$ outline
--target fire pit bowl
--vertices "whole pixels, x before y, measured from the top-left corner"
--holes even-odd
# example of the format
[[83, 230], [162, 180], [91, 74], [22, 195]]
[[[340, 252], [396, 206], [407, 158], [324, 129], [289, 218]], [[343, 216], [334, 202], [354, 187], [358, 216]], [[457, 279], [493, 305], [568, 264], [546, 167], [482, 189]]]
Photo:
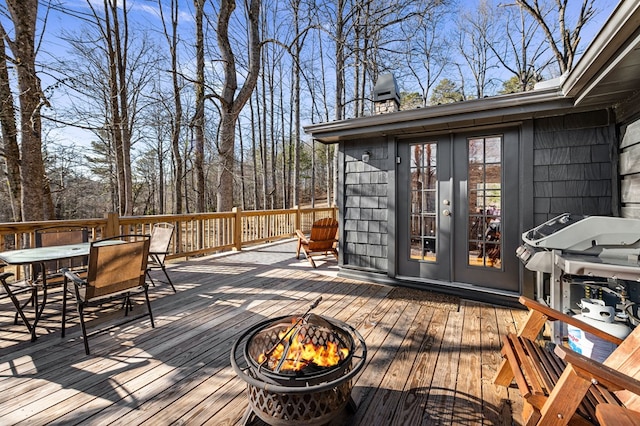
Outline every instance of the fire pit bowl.
[[[304, 315], [284, 316], [266, 320], [251, 327], [242, 334], [233, 345], [230, 358], [233, 369], [240, 378], [246, 382], [249, 405], [243, 423], [247, 424], [253, 414], [270, 425], [319, 425], [326, 424], [341, 412], [350, 403], [353, 408], [351, 397], [352, 379], [363, 367], [366, 359], [366, 346], [363, 338], [352, 326], [334, 319], [308, 313]], [[310, 348], [316, 351], [309, 356]]]

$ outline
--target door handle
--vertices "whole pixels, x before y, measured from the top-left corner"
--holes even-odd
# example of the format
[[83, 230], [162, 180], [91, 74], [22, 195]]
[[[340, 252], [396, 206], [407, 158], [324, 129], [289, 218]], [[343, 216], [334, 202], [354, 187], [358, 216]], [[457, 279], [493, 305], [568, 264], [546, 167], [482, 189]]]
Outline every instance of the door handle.
[[444, 209], [442, 212], [443, 215], [446, 216], [451, 216], [451, 211], [447, 209]]

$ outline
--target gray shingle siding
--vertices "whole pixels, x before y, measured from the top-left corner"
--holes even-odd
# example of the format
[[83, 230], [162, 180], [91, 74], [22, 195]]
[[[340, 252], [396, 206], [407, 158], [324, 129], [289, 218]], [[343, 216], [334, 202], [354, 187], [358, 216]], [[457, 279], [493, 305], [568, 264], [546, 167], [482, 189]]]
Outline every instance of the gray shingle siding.
[[640, 119], [636, 115], [635, 119], [621, 127], [620, 156], [621, 196], [621, 213], [623, 217], [636, 218], [640, 218]]
[[564, 212], [586, 215], [612, 215], [611, 206], [612, 187], [610, 145], [616, 142], [608, 124], [608, 112], [603, 110], [585, 114], [574, 114], [558, 117], [535, 119], [534, 124], [534, 203], [535, 223], [539, 224]]
[[[389, 159], [386, 140], [378, 140], [345, 145], [344, 151], [344, 198], [343, 202], [344, 218], [344, 228], [343, 261], [345, 265], [382, 271], [386, 271], [388, 266], [387, 249], [388, 192], [388, 175]], [[370, 152], [369, 163], [362, 162], [362, 155], [366, 151]]]

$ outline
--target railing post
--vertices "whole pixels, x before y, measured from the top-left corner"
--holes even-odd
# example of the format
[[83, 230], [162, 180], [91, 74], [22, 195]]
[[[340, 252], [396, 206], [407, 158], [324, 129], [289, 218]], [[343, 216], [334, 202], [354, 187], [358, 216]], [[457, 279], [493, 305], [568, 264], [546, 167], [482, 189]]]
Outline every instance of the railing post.
[[232, 211], [235, 215], [234, 222], [233, 239], [234, 251], [241, 251], [242, 247], [242, 209], [238, 207], [233, 207]]
[[302, 222], [302, 216], [301, 209], [299, 205], [296, 205], [295, 207], [296, 211], [295, 222], [294, 232], [295, 234], [295, 230], [302, 230], [302, 226], [301, 228]]
[[121, 234], [120, 233], [119, 216], [117, 212], [110, 212], [112, 213], [107, 213], [106, 217], [107, 221], [104, 231], [105, 235], [101, 237], [104, 238], [113, 237]]

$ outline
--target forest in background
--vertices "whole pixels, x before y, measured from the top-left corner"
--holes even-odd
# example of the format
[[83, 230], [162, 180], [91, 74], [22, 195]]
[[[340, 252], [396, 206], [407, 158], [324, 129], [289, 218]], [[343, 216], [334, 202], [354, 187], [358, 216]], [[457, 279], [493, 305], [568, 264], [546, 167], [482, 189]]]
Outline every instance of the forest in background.
[[298, 205], [335, 203], [337, 158], [334, 147], [312, 142], [301, 130], [307, 124], [371, 115], [373, 86], [380, 74], [393, 73], [401, 90], [401, 110], [534, 89], [534, 83], [568, 72], [593, 35], [611, 12], [615, 2], [584, 0], [451, 1], [447, 0], [263, 0], [117, 0], [1, 0], [0, 5], [0, 34], [3, 40], [0, 68], [0, 119], [2, 123], [0, 198], [0, 222], [100, 217], [110, 211], [131, 215], [226, 211], [235, 205], [245, 210], [287, 208]]

